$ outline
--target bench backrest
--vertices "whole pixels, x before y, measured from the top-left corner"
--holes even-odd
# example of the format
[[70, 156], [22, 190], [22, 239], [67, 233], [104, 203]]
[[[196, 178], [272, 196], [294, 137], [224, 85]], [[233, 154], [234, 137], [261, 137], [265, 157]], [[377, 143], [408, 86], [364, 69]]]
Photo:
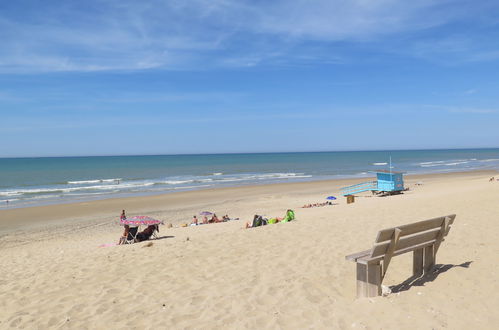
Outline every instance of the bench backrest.
[[373, 247], [371, 251], [370, 258], [381, 258], [386, 255], [394, 256], [409, 252], [434, 244], [436, 245], [436, 250], [445, 236], [447, 235], [457, 215], [453, 214], [428, 220], [421, 221], [397, 227], [381, 230], [378, 234]]

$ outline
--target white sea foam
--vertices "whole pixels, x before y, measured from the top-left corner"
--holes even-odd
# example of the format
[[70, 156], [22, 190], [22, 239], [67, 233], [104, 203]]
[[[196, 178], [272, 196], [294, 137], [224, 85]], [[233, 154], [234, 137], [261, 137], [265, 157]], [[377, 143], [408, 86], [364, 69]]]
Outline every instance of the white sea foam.
[[190, 189], [206, 187], [210, 187], [212, 185], [199, 185], [195, 186], [188, 186], [176, 187], [172, 188], [175, 190], [184, 189]]
[[219, 176], [224, 174], [221, 172], [216, 172], [211, 174], [214, 176]]
[[194, 180], [168, 180], [164, 181], [160, 181], [155, 183], [156, 184], [176, 185], [181, 184], [194, 182]]
[[100, 190], [113, 190], [117, 188], [123, 190], [131, 188], [144, 187], [150, 186], [155, 184], [152, 182], [148, 182], [144, 183], [132, 184], [110, 185], [105, 185], [85, 186], [81, 187], [61, 188], [57, 187], [51, 188], [44, 188], [22, 189], [10, 191], [0, 191], [0, 196], [6, 196], [27, 195], [42, 194], [65, 193], [71, 193], [77, 191]]
[[441, 164], [446, 162], [442, 160], [440, 161], [436, 161], [422, 162], [418, 164], [421, 165], [434, 165], [434, 163], [437, 167], [440, 163]]
[[467, 161], [458, 161], [456, 162], [446, 163], [442, 165], [449, 166], [453, 166], [465, 164], [470, 163]]
[[374, 163], [371, 165], [378, 166], [383, 166], [389, 164], [385, 162], [380, 162], [378, 163]]
[[118, 182], [122, 180], [121, 178], [114, 178], [110, 179], [97, 179], [91, 180], [73, 181], [69, 181], [66, 183], [71, 184], [86, 184], [101, 183]]
[[0, 191], [0, 196], [15, 196], [23, 194], [17, 191]]
[[478, 160], [481, 162], [492, 162], [499, 161], [499, 159], [486, 159], [482, 160]]
[[449, 162], [443, 161], [425, 162], [419, 163], [421, 167], [429, 167], [442, 166], [440, 167], [447, 166], [454, 166], [466, 164], [467, 164], [474, 159], [456, 159], [458, 160], [453, 160]]
[[266, 174], [248, 174], [242, 175], [235, 177], [230, 177], [224, 178], [218, 181], [228, 182], [247, 181], [253, 181], [270, 180], [287, 179], [304, 178], [308, 178], [313, 176], [311, 175], [305, 175], [302, 173], [270, 173]]

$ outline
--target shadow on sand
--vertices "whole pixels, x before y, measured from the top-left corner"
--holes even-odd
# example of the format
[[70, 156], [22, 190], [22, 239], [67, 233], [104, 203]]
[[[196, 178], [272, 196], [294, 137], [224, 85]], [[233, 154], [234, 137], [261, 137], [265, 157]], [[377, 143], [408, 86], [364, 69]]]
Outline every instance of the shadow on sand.
[[412, 286], [424, 286], [425, 283], [434, 281], [439, 275], [453, 268], [460, 267], [465, 268], [469, 268], [472, 262], [473, 261], [468, 261], [458, 265], [448, 264], [437, 264], [430, 273], [423, 276], [413, 276], [404, 281], [403, 283], [396, 285], [390, 287], [392, 293], [395, 293], [409, 290]]
[[170, 238], [174, 238], [176, 236], [161, 236], [157, 238], [152, 240], [152, 241], [166, 239]]

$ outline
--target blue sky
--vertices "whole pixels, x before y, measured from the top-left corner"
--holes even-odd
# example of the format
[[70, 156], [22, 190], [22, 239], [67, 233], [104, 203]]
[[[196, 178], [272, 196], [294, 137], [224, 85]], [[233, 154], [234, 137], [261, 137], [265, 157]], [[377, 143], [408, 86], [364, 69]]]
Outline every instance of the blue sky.
[[499, 1], [430, 1], [352, 0], [238, 1], [222, 0], [134, 1], [25, 1], [0, 1], [0, 157], [32, 156], [246, 152], [499, 147]]

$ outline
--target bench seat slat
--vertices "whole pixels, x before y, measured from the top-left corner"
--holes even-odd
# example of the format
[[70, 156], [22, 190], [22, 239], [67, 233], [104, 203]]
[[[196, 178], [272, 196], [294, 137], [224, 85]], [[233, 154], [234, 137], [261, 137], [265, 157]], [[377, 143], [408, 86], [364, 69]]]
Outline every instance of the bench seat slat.
[[[440, 228], [443, 223], [445, 218], [448, 217], [450, 218], [449, 225], [452, 225], [456, 216], [455, 214], [450, 215], [431, 219], [417, 222], [410, 224], [395, 227], [401, 230], [401, 237], [407, 236], [416, 233], [429, 230], [436, 228]], [[385, 241], [390, 240], [394, 232], [395, 228], [389, 228], [379, 231], [379, 232], [375, 241], [376, 243], [380, 243]]]

